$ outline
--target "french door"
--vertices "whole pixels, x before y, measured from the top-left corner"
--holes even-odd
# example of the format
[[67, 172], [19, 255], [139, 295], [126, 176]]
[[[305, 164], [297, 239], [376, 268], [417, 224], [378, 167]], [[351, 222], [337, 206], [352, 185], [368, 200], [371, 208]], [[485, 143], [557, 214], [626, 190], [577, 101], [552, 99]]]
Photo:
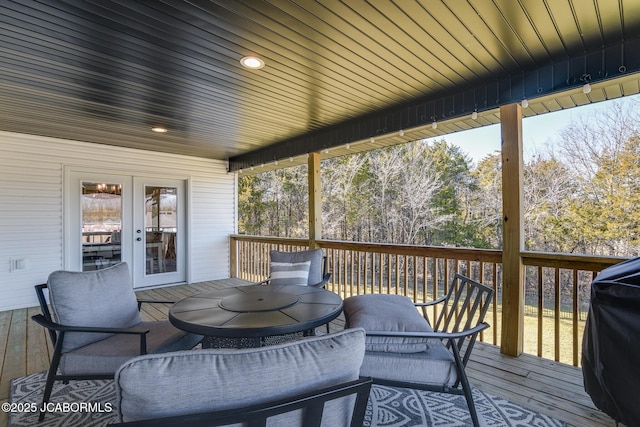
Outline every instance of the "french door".
[[134, 287], [141, 287], [186, 281], [186, 246], [185, 181], [123, 175], [72, 171], [67, 174], [67, 191], [65, 199], [65, 268], [77, 271], [87, 271], [98, 270], [125, 261], [130, 265]]
[[134, 271], [134, 283], [140, 286], [146, 286], [169, 283], [183, 282], [186, 278], [186, 266], [185, 257], [186, 247], [185, 238], [186, 234], [185, 207], [185, 182], [181, 180], [172, 180], [134, 177], [134, 193], [133, 214], [134, 222], [133, 253], [137, 268]]

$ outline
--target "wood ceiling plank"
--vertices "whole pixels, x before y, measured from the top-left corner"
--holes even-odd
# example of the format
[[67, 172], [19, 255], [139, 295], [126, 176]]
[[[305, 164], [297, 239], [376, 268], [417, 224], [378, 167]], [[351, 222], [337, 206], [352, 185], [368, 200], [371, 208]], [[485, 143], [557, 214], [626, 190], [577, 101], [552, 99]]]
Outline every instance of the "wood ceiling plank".
[[[518, 0], [524, 13], [525, 13], [538, 42], [527, 43], [527, 47], [537, 64], [546, 64], [550, 62], [552, 57], [552, 52], [565, 52], [565, 47], [558, 31], [555, 26], [552, 18], [547, 7], [547, 0]], [[508, 8], [508, 3], [503, 6]], [[534, 37], [531, 33], [529, 37]]]
[[[475, 26], [473, 31], [478, 33], [477, 36], [482, 43], [502, 65], [509, 73], [518, 68], [521, 64], [531, 61], [530, 56], [523, 44], [522, 38], [514, 31], [508, 18], [508, 16], [515, 14], [517, 12], [511, 12], [507, 15], [493, 0], [470, 0], [470, 4], [481, 22]], [[512, 5], [512, 9], [520, 9], [520, 7], [515, 1]], [[470, 14], [467, 16], [474, 16]]]
[[[577, 0], [372, 0], [232, 0], [62, 0], [30, 1], [4, 0], [0, 16], [0, 128], [26, 132], [35, 130], [107, 144], [111, 135], [124, 145], [129, 133], [130, 145], [149, 150], [155, 142], [161, 150], [229, 157], [282, 141], [309, 141], [338, 128], [337, 145], [377, 126], [375, 133], [393, 133], [384, 144], [400, 142], [396, 127], [409, 123], [404, 136], [430, 135], [427, 115], [435, 115], [441, 123], [435, 135], [490, 123], [498, 117], [488, 112], [475, 122], [469, 119], [470, 98], [513, 100], [515, 91], [543, 88], [548, 86], [536, 81], [531, 68], [554, 61], [581, 68], [569, 58], [576, 55], [581, 61], [586, 49], [640, 36], [640, 8], [638, 0], [592, 0], [586, 8]], [[569, 96], [553, 105], [531, 103], [530, 115], [569, 105], [637, 91], [637, 79], [620, 74], [626, 81], [610, 84], [619, 90], [594, 85], [594, 94]], [[253, 53], [264, 57], [268, 66], [257, 72], [241, 69], [238, 58]], [[161, 122], [171, 130], [164, 138], [149, 134], [149, 124]], [[598, 52], [587, 58], [591, 67], [597, 62]], [[517, 79], [528, 72], [530, 82]], [[609, 62], [618, 60], [612, 48]], [[20, 117], [11, 118], [11, 111], [19, 112]], [[476, 93], [477, 84], [486, 94]], [[635, 62], [628, 67], [635, 72]]]
[[[253, 48], [268, 62], [274, 76], [271, 80], [262, 79], [266, 85], [272, 87], [290, 84], [291, 92], [313, 94], [317, 94], [320, 90], [324, 93], [333, 91], [334, 99], [341, 98], [343, 102], [349, 102], [351, 93], [351, 99], [355, 99], [361, 96], [368, 88], [359, 91], [350, 84], [344, 83], [345, 77], [338, 79], [336, 74], [326, 76], [321, 88], [313, 88], [318, 85], [320, 76], [318, 72], [322, 67], [314, 67], [315, 64], [303, 65], [289, 58], [294, 58], [299, 61], [310, 61], [302, 55], [304, 50], [299, 44], [294, 42], [295, 37], [287, 38], [280, 34], [277, 21], [270, 21], [266, 26], [264, 22], [251, 26], [247, 17], [246, 28], [251, 28], [251, 35], [246, 29], [241, 33], [248, 37], [260, 40], [260, 44]], [[240, 43], [251, 45], [251, 39], [244, 39], [241, 35], [232, 33], [232, 24], [216, 20], [207, 23], [213, 28], [216, 24], [215, 32], [224, 31], [226, 39], [239, 46]], [[196, 15], [203, 12], [196, 9], [175, 10], [161, 9], [167, 15], [184, 16], [183, 21], [204, 20], [203, 15]], [[212, 9], [213, 5], [207, 4], [207, 19], [216, 19], [216, 14], [223, 14], [217, 9]], [[237, 61], [243, 54], [238, 53], [232, 63], [232, 67], [238, 67]], [[262, 74], [257, 74], [251, 78], [256, 82], [261, 81]], [[373, 97], [379, 96], [380, 91], [371, 90], [369, 95]], [[317, 55], [313, 50], [307, 49], [306, 54], [310, 56]], [[345, 71], [343, 65], [335, 69], [340, 69], [343, 75]], [[160, 8], [160, 3], [152, 3], [156, 8]], [[206, 35], [200, 34], [196, 37], [203, 39]], [[327, 81], [333, 83], [328, 86]], [[184, 43], [190, 43], [189, 39]]]
[[[624, 31], [623, 10], [620, 6], [623, 2], [616, 0], [599, 0], [595, 9], [600, 21], [600, 27], [603, 44], [608, 41], [619, 40], [625, 36]], [[626, 2], [630, 9], [635, 6], [631, 4], [635, 3], [636, 13], [640, 13], [639, 2]]]
[[[282, 7], [287, 7], [286, 12], [301, 22], [307, 23], [313, 28], [314, 36], [319, 44], [330, 50], [337, 58], [348, 58], [353, 71], [356, 72], [356, 85], [367, 85], [369, 81], [378, 86], [378, 90], [384, 93], [391, 94], [391, 98], [398, 102], [403, 95], [416, 93], [414, 86], [421, 83], [412, 76], [406, 76], [406, 81], [398, 77], [406, 74], [392, 63], [384, 60], [378, 52], [379, 42], [374, 38], [381, 35], [377, 33], [371, 34], [369, 38], [349, 21], [335, 11], [315, 2], [304, 2], [304, 8], [294, 7], [289, 3], [277, 4]], [[345, 6], [337, 2], [335, 7], [341, 7], [341, 11], [346, 12]]]
[[570, 1], [562, 1], [546, 0], [546, 4], [551, 18], [553, 22], [553, 27], [563, 42], [564, 52], [551, 52], [554, 59], [570, 56], [572, 54], [577, 54], [586, 50], [586, 46], [584, 45], [575, 14], [575, 9], [574, 2]]
[[522, 69], [538, 66], [548, 63], [548, 54], [541, 40], [541, 36], [540, 31], [544, 28], [538, 28], [533, 24], [531, 15], [529, 15], [524, 7], [525, 2], [521, 1], [505, 0], [491, 0], [500, 13], [488, 13], [488, 23], [494, 30], [496, 34], [500, 39], [502, 44], [506, 47], [512, 56], [517, 59], [519, 68]]
[[[444, 80], [440, 80], [441, 84], [452, 82], [459, 84], [472, 81], [482, 75], [486, 75], [491, 67], [500, 65], [496, 63], [484, 63], [479, 59], [479, 55], [490, 61], [494, 58], [481, 55], [486, 51], [477, 38], [469, 34], [469, 28], [452, 12], [451, 7], [440, 1], [436, 1], [423, 4], [413, 1], [396, 1], [396, 5], [405, 12], [398, 18], [398, 23], [401, 28], [407, 28], [407, 34], [426, 51], [425, 57], [435, 71], [435, 75], [441, 74]], [[452, 5], [458, 10], [465, 7], [460, 1]]]
[[[389, 92], [385, 87], [389, 80], [394, 78], [394, 69], [383, 70], [374, 63], [370, 63], [363, 59], [362, 54], [352, 49], [353, 41], [341, 35], [340, 30], [319, 19], [308, 12], [288, 3], [275, 3], [279, 6], [287, 7], [286, 13], [276, 8], [273, 13], [279, 18], [265, 22], [265, 17], [250, 7], [251, 3], [246, 5], [241, 2], [234, 2], [226, 6], [231, 7], [233, 12], [241, 15], [254, 22], [254, 26], [248, 24], [264, 42], [268, 43], [272, 36], [264, 33], [273, 31], [276, 37], [284, 37], [288, 40], [294, 40], [303, 45], [305, 49], [298, 48], [293, 53], [293, 59], [301, 62], [308, 61], [311, 74], [331, 73], [326, 80], [346, 81], [348, 85], [358, 88], [365, 92], [369, 91], [376, 92], [383, 95]], [[280, 54], [277, 59], [283, 61], [288, 58], [288, 54]], [[298, 70], [301, 64], [292, 64], [294, 70]], [[283, 21], [288, 22], [288, 27], [279, 23]], [[394, 99], [386, 95], [388, 101]]]
[[[633, 0], [620, 0], [619, 6], [614, 6], [622, 16], [620, 18], [623, 24], [623, 37], [626, 39], [633, 37], [640, 32], [640, 21], [636, 18], [640, 16], [640, 2]], [[609, 35], [609, 31], [605, 31], [605, 34]], [[608, 37], [607, 42], [611, 41]]]
[[[269, 111], [273, 110], [273, 105], [272, 104], [278, 96], [277, 94], [275, 95], [271, 92], [268, 97], [270, 105], [265, 107]], [[291, 105], [295, 109], [295, 104], [296, 98], [294, 97], [290, 99], [283, 99], [283, 105]], [[234, 98], [234, 102], [242, 104], [242, 99], [239, 100]], [[248, 104], [254, 107], [258, 104], [256, 102], [252, 102]], [[254, 87], [254, 90], [249, 93], [254, 96], [256, 91]], [[171, 84], [166, 85], [173, 88], [175, 85]], [[183, 76], [187, 73], [176, 73]], [[232, 81], [228, 86], [235, 85]], [[223, 92], [226, 86], [222, 86]], [[265, 95], [267, 94], [268, 88], [265, 91]], [[233, 86], [236, 87], [236, 91], [238, 86]], [[154, 67], [148, 67], [150, 69]], [[297, 111], [301, 111], [299, 108]], [[131, 78], [131, 75], [128, 76]], [[294, 113], [292, 110], [292, 114]], [[175, 97], [172, 98], [175, 99]], [[161, 56], [163, 55], [158, 55]], [[154, 80], [157, 81], [159, 80]], [[189, 95], [192, 96], [194, 95]]]
[[[337, 3], [332, 0], [319, 0], [326, 10], [330, 10], [343, 20], [338, 28], [344, 36], [363, 48], [368, 54], [364, 59], [367, 66], [378, 67], [382, 66], [394, 70], [392, 84], [400, 89], [406, 90], [409, 98], [414, 97], [416, 93], [422, 93], [442, 88], [441, 82], [435, 82], [422, 70], [431, 68], [428, 63], [434, 56], [425, 51], [422, 47], [414, 38], [408, 37], [405, 31], [417, 32], [419, 28], [413, 23], [409, 23], [405, 14], [391, 3], [380, 3], [377, 9], [374, 4], [359, 0], [350, 1], [345, 3]], [[407, 28], [403, 28], [403, 24], [411, 25]]]

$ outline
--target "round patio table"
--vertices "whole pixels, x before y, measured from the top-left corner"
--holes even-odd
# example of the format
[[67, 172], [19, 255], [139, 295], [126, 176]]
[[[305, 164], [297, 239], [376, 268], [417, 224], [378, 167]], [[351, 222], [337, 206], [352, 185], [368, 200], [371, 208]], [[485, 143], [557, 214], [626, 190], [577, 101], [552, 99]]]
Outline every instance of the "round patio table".
[[293, 285], [250, 285], [223, 289], [199, 294], [184, 299], [173, 305], [169, 312], [169, 319], [175, 327], [193, 333], [204, 335], [203, 347], [255, 347], [286, 340], [292, 334], [311, 335], [316, 327], [327, 323], [339, 316], [343, 308], [343, 301], [339, 295], [321, 288]]

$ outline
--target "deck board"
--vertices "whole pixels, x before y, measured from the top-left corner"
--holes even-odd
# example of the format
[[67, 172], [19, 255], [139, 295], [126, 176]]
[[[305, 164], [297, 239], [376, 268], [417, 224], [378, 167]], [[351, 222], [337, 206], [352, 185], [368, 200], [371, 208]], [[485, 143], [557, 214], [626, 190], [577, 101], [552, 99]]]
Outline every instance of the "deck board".
[[[581, 369], [530, 355], [522, 355], [516, 358], [503, 355], [496, 346], [478, 343], [468, 364], [467, 371], [472, 385], [498, 397], [503, 397], [513, 402], [564, 421], [570, 426], [614, 427], [616, 423], [594, 407], [583, 388]], [[8, 400], [10, 379], [47, 369], [52, 348], [45, 330], [30, 319], [32, 315], [39, 313], [38, 307], [19, 310], [0, 312], [0, 403]], [[137, 291], [139, 298], [146, 299], [177, 300], [199, 293], [241, 284], [240, 279], [226, 279], [186, 285], [180, 285]], [[162, 320], [167, 318], [169, 304], [143, 304], [142, 313], [143, 320]], [[331, 331], [344, 329], [344, 317], [340, 316], [331, 323]], [[0, 427], [7, 426], [7, 415], [0, 411]]]

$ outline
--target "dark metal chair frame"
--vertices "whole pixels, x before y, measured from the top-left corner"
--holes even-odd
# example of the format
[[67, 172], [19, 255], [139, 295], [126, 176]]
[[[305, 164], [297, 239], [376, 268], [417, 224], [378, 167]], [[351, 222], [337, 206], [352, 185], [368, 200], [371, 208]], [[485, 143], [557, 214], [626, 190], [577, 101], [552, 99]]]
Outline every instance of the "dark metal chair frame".
[[491, 302], [494, 290], [467, 277], [456, 273], [447, 294], [433, 301], [414, 304], [422, 309], [423, 316], [428, 319], [427, 308], [442, 304], [442, 308], [432, 332], [412, 332], [366, 331], [367, 336], [389, 337], [425, 338], [440, 339], [453, 356], [457, 373], [457, 382], [451, 387], [445, 384], [441, 386], [418, 383], [397, 381], [373, 378], [373, 383], [379, 384], [464, 395], [467, 403], [474, 427], [480, 425], [472, 395], [472, 391], [465, 370], [466, 366], [479, 333], [489, 327], [484, 318]]
[[361, 378], [357, 380], [283, 399], [236, 409], [154, 419], [121, 423], [115, 425], [130, 426], [152, 426], [156, 427], [167, 426], [180, 426], [187, 425], [191, 427], [217, 426], [238, 423], [246, 423], [246, 427], [265, 427], [270, 417], [300, 409], [304, 410], [302, 425], [306, 427], [320, 427], [325, 402], [354, 394], [356, 395], [350, 427], [362, 427], [366, 408], [372, 382], [371, 378]]
[[[62, 325], [55, 322], [50, 312], [44, 292], [47, 288], [47, 284], [41, 284], [35, 286], [36, 293], [38, 298], [42, 314], [32, 316], [32, 320], [44, 327], [48, 330], [52, 342], [54, 346], [54, 351], [48, 372], [45, 387], [41, 408], [49, 401], [54, 382], [61, 380], [66, 384], [71, 380], [80, 380], [113, 379], [115, 374], [61, 375], [57, 373], [62, 354], [62, 350], [65, 334], [69, 332], [98, 333], [123, 334], [139, 335], [140, 339], [140, 355], [147, 354], [146, 336], [150, 330], [137, 326], [130, 328], [113, 328], [89, 327], [73, 325]], [[153, 300], [138, 300], [138, 310], [143, 303], [154, 303], [171, 304], [175, 301]], [[39, 417], [40, 422], [44, 419], [45, 412], [41, 411]]]

